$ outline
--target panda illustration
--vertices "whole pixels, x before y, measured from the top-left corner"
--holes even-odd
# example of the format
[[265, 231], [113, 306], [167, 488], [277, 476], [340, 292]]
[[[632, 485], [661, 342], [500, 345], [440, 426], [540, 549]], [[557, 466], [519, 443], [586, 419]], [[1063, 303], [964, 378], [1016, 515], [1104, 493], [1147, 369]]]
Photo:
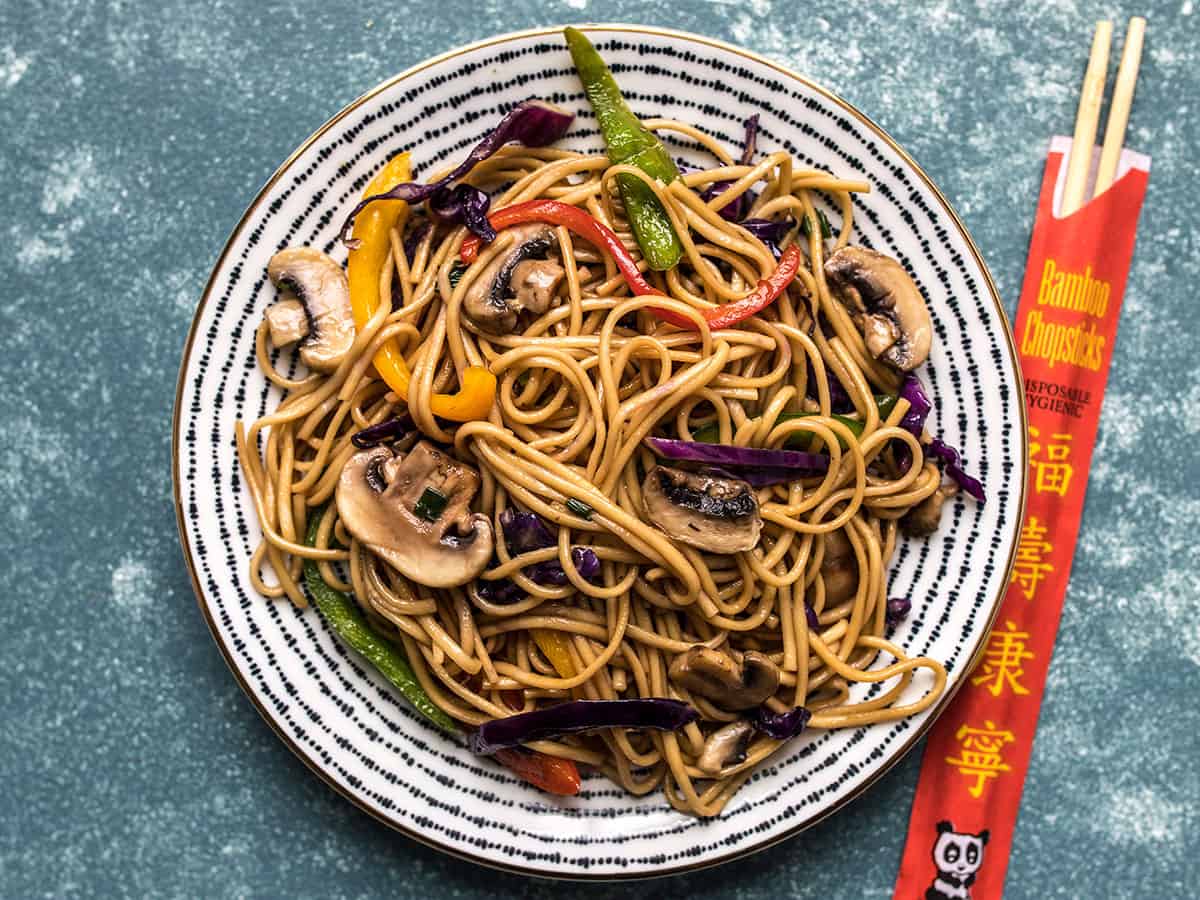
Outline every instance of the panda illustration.
[[938, 837], [933, 848], [933, 859], [939, 872], [925, 894], [925, 900], [970, 900], [970, 888], [982, 863], [983, 849], [989, 839], [989, 832], [985, 830], [977, 834], [955, 832], [951, 821], [942, 821], [937, 824]]

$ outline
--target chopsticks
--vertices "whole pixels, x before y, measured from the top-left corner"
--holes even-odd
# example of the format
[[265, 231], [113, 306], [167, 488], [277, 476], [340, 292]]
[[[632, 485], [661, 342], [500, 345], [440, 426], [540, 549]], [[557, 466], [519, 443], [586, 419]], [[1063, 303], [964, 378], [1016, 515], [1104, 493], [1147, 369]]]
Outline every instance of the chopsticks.
[[1125, 134], [1140, 64], [1146, 21], [1143, 17], [1132, 17], [1127, 32], [1120, 66], [1115, 84], [1093, 196], [1098, 196], [1110, 187], [1114, 179]]
[[[1074, 135], [1059, 214], [1065, 217], [1078, 210], [1088, 198], [1087, 181], [1100, 115], [1107, 75], [1112, 35], [1112, 23], [1107, 20], [1097, 22], [1077, 112]], [[1110, 187], [1114, 179], [1124, 139], [1141, 57], [1146, 21], [1141, 17], [1132, 17], [1129, 23], [1106, 129], [1097, 175], [1091, 196], [1098, 196]]]
[[1086, 192], [1086, 183], [1098, 126], [1107, 73], [1112, 32], [1112, 22], [1105, 20], [1097, 23], [1081, 93], [1061, 206], [1061, 215], [1065, 217], [1073, 213], [1083, 205]]

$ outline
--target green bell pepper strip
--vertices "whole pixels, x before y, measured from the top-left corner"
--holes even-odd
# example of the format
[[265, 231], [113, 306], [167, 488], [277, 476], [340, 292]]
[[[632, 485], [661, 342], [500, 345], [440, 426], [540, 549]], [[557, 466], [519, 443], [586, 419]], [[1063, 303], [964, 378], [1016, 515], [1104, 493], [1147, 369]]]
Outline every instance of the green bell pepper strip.
[[[712, 421], [692, 432], [693, 440], [705, 443], [717, 443], [719, 439], [719, 428], [717, 422]], [[876, 394], [874, 397], [880, 419], [885, 420], [897, 403], [897, 395]], [[855, 435], [860, 437], [864, 428], [864, 422], [838, 414], [831, 414], [830, 417], [846, 426]], [[782, 446], [786, 448], [802, 448], [808, 444], [810, 437], [805, 433], [795, 433], [787, 437]], [[786, 412], [779, 415], [777, 422], [819, 415], [817, 412]], [[844, 441], [839, 438], [842, 449], [846, 449]]]
[[[874, 398], [880, 420], [885, 420], [894, 407], [897, 400], [897, 395], [891, 395], [875, 394]], [[831, 414], [830, 417], [846, 426], [856, 436], [861, 436], [865, 425], [862, 421], [838, 414]], [[789, 448], [806, 446], [810, 439], [803, 433], [796, 433], [789, 436], [782, 445]], [[779, 415], [779, 421], [818, 415], [816, 412], [790, 412]], [[839, 437], [839, 443], [843, 449], [847, 449], [844, 441]]]
[[886, 420], [890, 415], [899, 399], [898, 395], [890, 394], [875, 394], [875, 400], [880, 420]]
[[[782, 446], [786, 448], [806, 448], [813, 438], [808, 432], [797, 432], [788, 435]], [[856, 436], [860, 436], [864, 428], [864, 422], [838, 414], [832, 414], [828, 417], [844, 425]], [[820, 415], [815, 412], [786, 412], [779, 415], [778, 422]], [[847, 449], [846, 442], [839, 436], [838, 441], [843, 450]]]
[[[434, 724], [450, 733], [458, 730], [454, 721], [436, 705], [422, 687], [408, 661], [399, 650], [373, 630], [353, 600], [345, 594], [329, 586], [321, 576], [317, 560], [304, 560], [305, 583], [316, 607], [336, 634], [354, 650], [374, 665], [401, 693], [417, 711]], [[314, 512], [306, 536], [306, 546], [314, 546], [320, 522], [324, 513], [323, 509]]]
[[[693, 441], [705, 443], [719, 443], [719, 428], [715, 420], [693, 431], [692, 436]], [[805, 448], [812, 437], [806, 433], [794, 433], [787, 437], [782, 446], [786, 448]], [[842, 423], [856, 435], [861, 435], [864, 426], [860, 421], [833, 413], [830, 417]], [[819, 415], [814, 412], [790, 412], [779, 414], [777, 422]], [[846, 449], [844, 441], [839, 438], [842, 449]]]
[[[625, 102], [610, 71], [588, 38], [575, 28], [568, 27], [564, 31], [566, 42], [605, 141], [609, 158], [614, 165], [628, 164], [635, 167], [665, 185], [679, 178], [679, 170], [662, 142], [642, 124]], [[680, 261], [683, 249], [667, 214], [651, 189], [635, 176], [623, 174], [617, 177], [618, 190], [635, 238], [650, 268], [660, 271], [672, 268]]]

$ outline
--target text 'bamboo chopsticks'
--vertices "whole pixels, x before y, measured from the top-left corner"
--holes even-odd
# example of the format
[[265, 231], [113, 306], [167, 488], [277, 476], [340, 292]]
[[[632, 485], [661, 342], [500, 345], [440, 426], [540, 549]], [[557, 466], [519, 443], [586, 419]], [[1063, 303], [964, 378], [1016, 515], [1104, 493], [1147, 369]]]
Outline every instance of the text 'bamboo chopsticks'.
[[[1088, 198], [1087, 179], [1102, 106], [1108, 66], [1112, 34], [1112, 23], [1104, 19], [1096, 24], [1092, 46], [1082, 88], [1060, 211], [1060, 215], [1067, 216], [1078, 210]], [[1140, 62], [1146, 22], [1143, 17], [1133, 17], [1129, 24], [1105, 134], [1097, 176], [1091, 196], [1097, 196], [1105, 191], [1113, 182], [1122, 148]]]

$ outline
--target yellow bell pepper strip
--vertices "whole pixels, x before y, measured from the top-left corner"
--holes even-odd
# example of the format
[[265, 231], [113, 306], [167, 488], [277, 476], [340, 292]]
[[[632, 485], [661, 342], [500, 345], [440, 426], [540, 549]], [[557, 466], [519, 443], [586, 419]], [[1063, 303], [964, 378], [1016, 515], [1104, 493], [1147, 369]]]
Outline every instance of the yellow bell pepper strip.
[[568, 647], [567, 638], [560, 632], [548, 629], [531, 629], [532, 636], [539, 649], [562, 678], [572, 678], [576, 672]]
[[[364, 208], [355, 219], [348, 261], [348, 275], [351, 303], [356, 326], [361, 329], [380, 306], [379, 283], [382, 270], [391, 248], [390, 233], [407, 208], [403, 200], [380, 200]], [[493, 407], [496, 391], [496, 377], [485, 368], [471, 366], [464, 371], [460, 391], [455, 394], [435, 394], [430, 402], [433, 415], [453, 421], [485, 420]], [[407, 402], [411, 375], [397, 341], [389, 340], [377, 352], [373, 361], [378, 374], [397, 396]], [[391, 159], [366, 188], [364, 197], [384, 193], [397, 184], [412, 180], [409, 153], [403, 153]]]

